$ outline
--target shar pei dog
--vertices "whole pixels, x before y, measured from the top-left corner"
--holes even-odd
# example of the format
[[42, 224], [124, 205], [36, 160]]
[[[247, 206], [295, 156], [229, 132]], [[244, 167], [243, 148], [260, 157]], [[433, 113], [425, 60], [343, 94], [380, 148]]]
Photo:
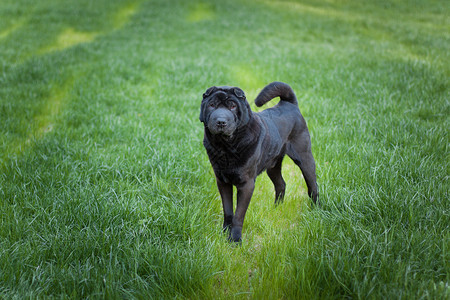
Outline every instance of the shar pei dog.
[[[318, 205], [318, 190], [316, 180], [315, 161], [312, 154], [310, 135], [305, 120], [300, 112], [295, 94], [290, 86], [281, 82], [274, 82], [267, 85], [255, 99], [255, 104], [259, 107], [276, 97], [280, 97], [279, 103], [273, 107], [258, 113], [252, 112], [244, 92], [239, 87], [221, 86], [214, 86], [207, 89], [203, 96], [200, 114], [200, 121], [204, 123], [204, 138], [203, 143], [214, 171], [219, 192], [222, 200], [224, 216], [223, 229], [228, 232], [230, 241], [240, 242], [242, 233], [244, 218], [254, 190], [256, 177], [265, 170], [274, 185], [275, 191], [275, 205], [283, 200], [286, 185], [281, 172], [283, 157], [287, 154], [302, 171], [308, 190], [309, 197]], [[237, 187], [237, 197], [236, 212], [233, 211], [233, 186]]]

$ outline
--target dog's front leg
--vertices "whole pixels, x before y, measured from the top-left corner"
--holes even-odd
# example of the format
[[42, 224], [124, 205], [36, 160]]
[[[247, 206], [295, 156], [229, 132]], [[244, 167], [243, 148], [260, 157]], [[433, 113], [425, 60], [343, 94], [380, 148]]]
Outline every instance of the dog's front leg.
[[237, 203], [236, 212], [233, 218], [231, 234], [230, 239], [235, 242], [240, 242], [241, 240], [243, 224], [246, 212], [250, 202], [254, 190], [255, 184], [255, 179], [251, 179], [243, 184], [237, 186]]
[[216, 178], [218, 189], [221, 196], [223, 207], [224, 216], [223, 231], [226, 232], [230, 230], [232, 226], [233, 214], [233, 188], [232, 184], [226, 183], [225, 183], [217, 178]]

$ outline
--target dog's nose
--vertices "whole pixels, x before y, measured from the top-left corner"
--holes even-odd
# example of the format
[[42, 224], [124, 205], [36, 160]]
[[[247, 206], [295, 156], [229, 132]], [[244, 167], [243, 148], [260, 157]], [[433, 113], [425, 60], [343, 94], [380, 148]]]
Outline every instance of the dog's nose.
[[218, 119], [216, 122], [217, 127], [221, 128], [226, 127], [227, 124], [226, 120], [222, 119]]

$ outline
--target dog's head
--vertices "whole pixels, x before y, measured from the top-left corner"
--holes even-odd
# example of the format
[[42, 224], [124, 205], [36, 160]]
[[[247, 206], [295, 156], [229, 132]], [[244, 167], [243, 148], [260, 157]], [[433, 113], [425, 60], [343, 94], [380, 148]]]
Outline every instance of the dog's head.
[[203, 99], [201, 104], [200, 121], [204, 123], [206, 128], [213, 134], [219, 134], [227, 136], [232, 136], [236, 129], [247, 124], [250, 120], [252, 116], [251, 110], [244, 93], [241, 89], [236, 87], [222, 86], [218, 87], [214, 86], [206, 90], [206, 91], [203, 95]]

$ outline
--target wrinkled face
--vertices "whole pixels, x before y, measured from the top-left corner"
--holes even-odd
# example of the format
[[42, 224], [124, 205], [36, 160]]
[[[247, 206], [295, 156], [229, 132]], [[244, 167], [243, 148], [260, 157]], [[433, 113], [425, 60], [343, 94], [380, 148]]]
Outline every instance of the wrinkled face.
[[228, 137], [232, 136], [237, 128], [244, 125], [248, 122], [250, 114], [250, 108], [245, 98], [245, 94], [241, 89], [234, 87], [214, 87], [209, 88], [204, 94], [201, 106], [200, 120], [204, 123], [206, 128], [214, 135], [223, 135]]

